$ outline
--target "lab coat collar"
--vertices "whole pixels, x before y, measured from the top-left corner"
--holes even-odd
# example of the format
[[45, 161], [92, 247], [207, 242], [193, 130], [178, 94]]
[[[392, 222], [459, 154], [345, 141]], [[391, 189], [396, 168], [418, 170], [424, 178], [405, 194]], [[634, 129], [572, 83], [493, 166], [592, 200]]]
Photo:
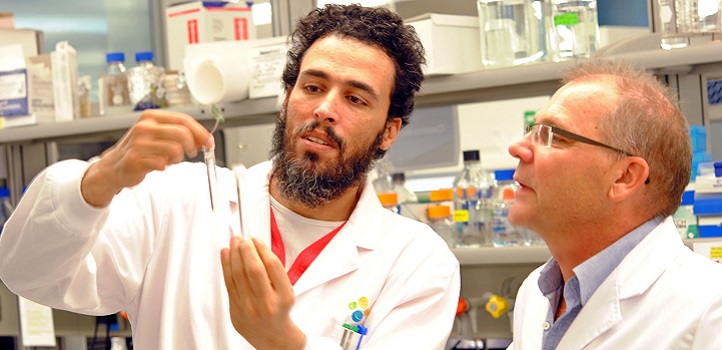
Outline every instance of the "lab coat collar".
[[560, 342], [559, 348], [568, 349], [581, 349], [622, 320], [624, 316], [624, 300], [643, 294], [661, 275], [670, 263], [686, 248], [682, 242], [671, 218], [667, 218], [643, 239], [627, 256], [602, 284], [580, 312]]
[[[296, 296], [326, 282], [344, 275], [356, 270], [359, 265], [359, 250], [373, 250], [380, 241], [383, 230], [378, 215], [380, 210], [386, 210], [381, 205], [373, 188], [371, 181], [367, 180], [361, 193], [358, 202], [347, 223], [329, 243], [294, 285]], [[272, 166], [272, 162], [265, 162], [246, 170], [241, 187], [243, 212], [245, 220], [244, 225], [253, 236], [259, 238], [270, 247], [270, 199], [268, 189]]]

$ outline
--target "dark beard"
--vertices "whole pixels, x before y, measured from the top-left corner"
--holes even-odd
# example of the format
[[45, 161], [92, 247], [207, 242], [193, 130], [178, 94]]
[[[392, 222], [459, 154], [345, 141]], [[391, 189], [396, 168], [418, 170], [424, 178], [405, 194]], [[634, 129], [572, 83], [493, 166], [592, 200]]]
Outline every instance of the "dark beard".
[[315, 153], [309, 152], [299, 156], [294, 153], [294, 147], [292, 142], [300, 133], [318, 128], [321, 124], [317, 121], [302, 126], [294, 132], [287, 135], [286, 128], [287, 113], [285, 105], [276, 123], [271, 156], [274, 157], [272, 174], [277, 183], [282, 195], [289, 200], [300, 202], [309, 207], [314, 208], [324, 205], [340, 197], [347, 189], [364, 181], [366, 176], [378, 154], [379, 147], [383, 140], [383, 128], [374, 141], [365, 152], [345, 155], [345, 144], [342, 139], [335, 134], [332, 127], [326, 126], [323, 130], [331, 141], [337, 145], [341, 155], [337, 164], [323, 164], [318, 161], [318, 157]]

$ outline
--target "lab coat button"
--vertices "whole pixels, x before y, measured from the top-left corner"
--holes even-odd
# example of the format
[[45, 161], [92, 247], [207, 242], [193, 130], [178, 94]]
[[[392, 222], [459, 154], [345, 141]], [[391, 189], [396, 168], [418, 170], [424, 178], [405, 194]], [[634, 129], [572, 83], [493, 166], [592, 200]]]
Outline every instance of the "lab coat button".
[[543, 330], [545, 330], [545, 331], [550, 329], [551, 327], [550, 323], [545, 321], [543, 324]]

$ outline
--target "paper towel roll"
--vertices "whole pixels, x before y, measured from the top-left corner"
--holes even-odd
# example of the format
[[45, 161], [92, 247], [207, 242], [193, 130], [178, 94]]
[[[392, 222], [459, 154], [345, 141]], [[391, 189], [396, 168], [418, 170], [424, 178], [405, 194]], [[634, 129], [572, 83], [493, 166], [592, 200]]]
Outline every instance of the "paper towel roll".
[[246, 50], [239, 50], [243, 51], [225, 54], [215, 53], [187, 56], [184, 61], [184, 66], [189, 90], [192, 96], [202, 105], [209, 105], [242, 100], [248, 97], [250, 74], [248, 70], [247, 59], [244, 54]]

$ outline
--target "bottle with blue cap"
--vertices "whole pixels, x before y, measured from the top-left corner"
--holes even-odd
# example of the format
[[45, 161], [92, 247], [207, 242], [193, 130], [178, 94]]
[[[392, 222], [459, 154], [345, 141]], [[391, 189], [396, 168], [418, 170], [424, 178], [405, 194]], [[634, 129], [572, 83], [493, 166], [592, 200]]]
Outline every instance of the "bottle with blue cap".
[[125, 56], [123, 52], [111, 52], [106, 54], [107, 71], [102, 84], [103, 88], [101, 101], [104, 107], [124, 106], [129, 105], [128, 85], [126, 73], [125, 60]]
[[524, 239], [520, 231], [510, 223], [508, 217], [509, 211], [513, 205], [517, 186], [513, 179], [514, 170], [499, 170], [495, 171], [495, 177], [497, 184], [494, 195], [493, 224], [492, 223], [493, 243], [495, 247], [515, 246], [524, 244]]
[[543, 240], [533, 231], [525, 227], [515, 226], [510, 223], [508, 216], [512, 206], [514, 205], [515, 195], [518, 185], [513, 179], [514, 169], [508, 170], [496, 170], [494, 174], [497, 185], [494, 197], [494, 222], [492, 227], [493, 235], [493, 246], [498, 247], [522, 245], [528, 246], [540, 244], [544, 244]]
[[136, 53], [136, 66], [129, 69], [127, 73], [128, 79], [128, 86], [130, 103], [136, 111], [151, 108], [161, 108], [166, 107], [165, 98], [165, 91], [163, 85], [163, 80], [165, 73], [164, 68], [157, 66], [153, 63], [154, 55], [152, 51], [144, 51]]

